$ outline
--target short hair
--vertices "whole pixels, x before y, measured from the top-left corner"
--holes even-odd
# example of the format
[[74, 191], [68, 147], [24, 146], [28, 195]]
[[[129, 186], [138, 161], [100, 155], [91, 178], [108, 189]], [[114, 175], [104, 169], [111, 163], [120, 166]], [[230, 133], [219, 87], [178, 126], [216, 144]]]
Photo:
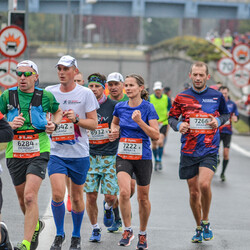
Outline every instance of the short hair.
[[190, 73], [192, 73], [192, 70], [194, 66], [197, 67], [205, 67], [206, 69], [206, 73], [208, 76], [209, 72], [208, 67], [206, 63], [199, 61], [194, 63], [193, 63], [190, 68]]
[[225, 86], [221, 86], [219, 89], [219, 91], [225, 90], [225, 88], [228, 92], [229, 90], [229, 88]]

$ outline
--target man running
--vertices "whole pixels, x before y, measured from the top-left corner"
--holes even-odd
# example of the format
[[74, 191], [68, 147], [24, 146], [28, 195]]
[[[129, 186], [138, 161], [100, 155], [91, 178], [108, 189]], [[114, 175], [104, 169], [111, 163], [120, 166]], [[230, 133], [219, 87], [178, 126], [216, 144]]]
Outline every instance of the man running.
[[[107, 80], [109, 93], [108, 98], [118, 102], [127, 101], [129, 100], [128, 96], [124, 93], [124, 80], [123, 76], [119, 73], [117, 72], [113, 72], [108, 75]], [[113, 224], [108, 229], [109, 232], [113, 233], [117, 232], [122, 231], [122, 222], [119, 211], [118, 199], [117, 198], [116, 202], [113, 207], [113, 210], [115, 217]], [[135, 192], [135, 185], [136, 183], [135, 176], [134, 173], [131, 179], [131, 198]]]
[[78, 72], [77, 62], [76, 59], [68, 55], [61, 57], [56, 66], [60, 84], [45, 88], [54, 94], [59, 103], [63, 111], [63, 118], [57, 130], [52, 134], [51, 143], [51, 156], [48, 165], [48, 169], [52, 190], [52, 199], [51, 206], [57, 231], [54, 241], [50, 249], [53, 250], [60, 250], [65, 239], [64, 223], [65, 211], [64, 197], [65, 195], [65, 176], [70, 177], [71, 195], [72, 208], [71, 212], [73, 223], [73, 229], [70, 248], [71, 250], [81, 250], [81, 239], [80, 232], [84, 211], [83, 188], [89, 167], [89, 144], [86, 129], [93, 130], [97, 128], [97, 115], [96, 110], [99, 106], [97, 101], [92, 91], [79, 85], [74, 82], [74, 77]]
[[159, 117], [158, 123], [160, 132], [160, 136], [159, 140], [155, 141], [156, 140], [152, 140], [152, 149], [155, 160], [155, 164], [154, 168], [156, 172], [158, 170], [162, 170], [162, 158], [164, 147], [164, 141], [167, 133], [168, 119], [168, 108], [171, 104], [168, 100], [168, 96], [164, 94], [163, 93], [163, 89], [162, 82], [158, 81], [156, 81], [153, 88], [154, 92], [155, 93], [150, 95], [150, 101], [154, 106], [157, 113]]
[[[190, 205], [197, 225], [195, 234], [192, 239], [192, 242], [202, 242], [202, 236], [205, 241], [213, 239], [213, 233], [210, 227], [209, 217], [209, 213], [212, 196], [211, 189], [211, 183], [217, 164], [217, 156], [219, 145], [219, 132], [218, 127], [224, 124], [230, 117], [225, 100], [221, 93], [206, 86], [206, 82], [210, 77], [208, 70], [208, 66], [202, 62], [196, 62], [191, 66], [189, 76], [192, 81], [193, 86], [176, 96], [169, 115], [169, 121], [170, 125], [175, 131], [179, 131], [182, 135], [181, 142], [182, 142], [180, 163], [179, 168], [179, 173], [180, 179], [187, 179], [190, 197]], [[178, 120], [181, 115], [182, 117], [180, 121]]]
[[[36, 249], [38, 245], [38, 239], [39, 233], [44, 229], [44, 222], [38, 219], [39, 214], [37, 201], [39, 188], [45, 176], [50, 153], [50, 145], [47, 133], [50, 134], [55, 130], [60, 122], [62, 114], [59, 105], [53, 95], [45, 90], [40, 89], [34, 86], [39, 76], [37, 64], [29, 60], [18, 63], [16, 71], [18, 86], [4, 91], [0, 99], [0, 111], [7, 115], [7, 119], [14, 132], [14, 137], [13, 141], [8, 143], [6, 153], [7, 164], [18, 198], [21, 209], [24, 215], [24, 240], [18, 245], [16, 249], [25, 250]], [[48, 112], [52, 113], [54, 117], [54, 121], [47, 121], [46, 116]]]
[[219, 88], [219, 90], [223, 95], [226, 101], [227, 107], [230, 113], [230, 118], [224, 125], [219, 128], [220, 134], [220, 139], [223, 143], [223, 154], [222, 171], [220, 177], [222, 182], [226, 180], [225, 175], [225, 171], [227, 167], [229, 160], [229, 152], [232, 134], [232, 121], [237, 123], [239, 115], [238, 111], [237, 106], [233, 101], [229, 99], [229, 91], [228, 87], [223, 86]]
[[101, 185], [101, 193], [104, 194], [104, 217], [103, 222], [106, 227], [110, 227], [114, 221], [113, 210], [112, 208], [116, 201], [119, 190], [116, 174], [116, 154], [119, 141], [118, 139], [111, 143], [108, 136], [109, 130], [113, 117], [113, 112], [117, 102], [114, 101], [106, 97], [104, 93], [106, 80], [105, 76], [98, 73], [93, 73], [88, 78], [88, 86], [94, 93], [99, 103], [100, 107], [97, 111], [98, 117], [98, 127], [95, 131], [90, 131], [89, 135], [90, 149], [90, 169], [89, 169], [84, 190], [86, 193], [86, 206], [88, 214], [92, 227], [92, 234], [89, 240], [92, 242], [100, 242], [101, 238], [101, 230], [97, 221], [98, 215], [97, 199], [99, 187]]

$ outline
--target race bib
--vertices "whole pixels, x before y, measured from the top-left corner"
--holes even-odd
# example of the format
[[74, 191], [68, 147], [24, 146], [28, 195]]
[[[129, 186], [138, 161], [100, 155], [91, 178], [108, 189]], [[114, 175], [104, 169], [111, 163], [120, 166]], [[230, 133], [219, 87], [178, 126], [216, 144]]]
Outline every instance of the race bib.
[[89, 143], [92, 144], [104, 144], [109, 142], [109, 138], [108, 135], [109, 131], [109, 127], [108, 123], [103, 123], [105, 124], [98, 124], [98, 128], [93, 131], [88, 130], [87, 132], [89, 139]]
[[203, 114], [195, 113], [190, 115], [190, 133], [210, 134], [213, 131], [211, 126], [207, 125], [207, 123], [211, 121], [211, 119], [208, 114]]
[[14, 135], [13, 144], [13, 157], [16, 158], [31, 158], [35, 157], [40, 156], [40, 149], [39, 140], [39, 136], [38, 134], [28, 135], [20, 135], [16, 134], [18, 135]]
[[124, 159], [133, 160], [138, 160], [142, 159], [142, 139], [130, 138], [121, 138], [119, 142], [118, 151], [118, 156], [119, 156]]
[[57, 130], [52, 133], [52, 141], [61, 141], [74, 140], [75, 138], [74, 124], [73, 124], [71, 120], [65, 117], [63, 117], [61, 122], [58, 126]]

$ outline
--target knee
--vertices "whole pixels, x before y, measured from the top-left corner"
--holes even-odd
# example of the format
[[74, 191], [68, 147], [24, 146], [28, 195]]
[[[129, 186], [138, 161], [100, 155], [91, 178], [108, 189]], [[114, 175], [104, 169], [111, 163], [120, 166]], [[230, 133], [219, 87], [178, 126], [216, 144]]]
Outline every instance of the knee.
[[121, 201], [121, 199], [124, 200], [129, 200], [130, 198], [130, 190], [124, 189], [125, 190], [120, 190], [120, 194], [119, 195]]
[[89, 203], [91, 205], [96, 203], [97, 197], [97, 196], [92, 193], [87, 193], [86, 198], [87, 196], [87, 203]]
[[25, 194], [24, 197], [24, 204], [26, 207], [30, 206], [36, 202], [36, 196], [33, 192], [29, 192]]
[[53, 200], [56, 202], [60, 202], [64, 200], [64, 195], [60, 192], [57, 191], [53, 193]]
[[210, 189], [210, 183], [206, 182], [202, 182], [204, 183], [200, 184], [200, 188], [202, 193], [205, 193], [209, 191]]
[[116, 202], [117, 196], [113, 195], [105, 195], [105, 201], [109, 204], [114, 204]]

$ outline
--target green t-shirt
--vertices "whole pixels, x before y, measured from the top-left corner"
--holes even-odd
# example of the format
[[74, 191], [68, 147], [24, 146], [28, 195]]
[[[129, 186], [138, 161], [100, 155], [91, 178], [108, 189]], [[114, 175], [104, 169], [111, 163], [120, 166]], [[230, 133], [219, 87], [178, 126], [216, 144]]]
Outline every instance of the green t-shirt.
[[[122, 99], [118, 100], [116, 100], [114, 101], [120, 102], [129, 100], [129, 97], [125, 94], [124, 93]], [[109, 96], [107, 97], [111, 99], [110, 95], [107, 95]]]
[[[25, 121], [22, 127], [21, 127], [16, 130], [25, 130], [34, 129], [31, 124], [30, 120], [29, 111], [28, 113], [30, 103], [33, 95], [33, 93], [25, 93], [21, 91], [18, 88], [18, 95], [20, 107], [20, 113], [23, 113], [23, 117], [25, 118]], [[59, 106], [59, 104], [56, 100], [53, 94], [43, 89], [42, 106], [43, 110], [45, 113], [50, 112], [50, 113], [54, 113], [58, 110]], [[40, 153], [46, 152], [50, 152], [50, 142], [48, 136], [45, 132], [41, 132], [43, 133], [39, 133], [39, 137]], [[7, 91], [4, 91], [0, 98], [0, 110], [3, 114], [7, 114], [8, 112], [7, 106], [9, 103], [9, 90], [5, 90]], [[7, 146], [6, 153], [6, 158], [13, 158], [13, 143], [9, 142]]]

